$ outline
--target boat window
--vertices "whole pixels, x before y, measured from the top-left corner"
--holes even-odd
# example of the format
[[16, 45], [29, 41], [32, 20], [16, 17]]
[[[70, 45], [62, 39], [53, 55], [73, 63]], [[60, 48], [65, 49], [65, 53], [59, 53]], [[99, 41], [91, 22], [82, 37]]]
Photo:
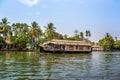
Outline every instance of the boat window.
[[83, 47], [81, 46], [79, 46], [79, 50], [83, 50]]
[[78, 48], [78, 46], [76, 46], [76, 51]]
[[74, 50], [74, 48], [71, 44], [69, 47], [69, 50]]
[[91, 48], [89, 47], [88, 45], [87, 49]]

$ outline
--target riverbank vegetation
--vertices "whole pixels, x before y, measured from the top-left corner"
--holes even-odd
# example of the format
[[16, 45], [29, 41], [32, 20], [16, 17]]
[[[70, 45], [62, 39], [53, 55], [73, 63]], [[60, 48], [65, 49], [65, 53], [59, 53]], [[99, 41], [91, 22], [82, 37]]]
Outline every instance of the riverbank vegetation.
[[102, 46], [104, 49], [105, 50], [109, 51], [110, 50], [120, 50], [120, 41], [119, 39], [118, 41], [116, 36], [115, 39], [108, 33], [106, 33], [105, 37], [100, 40], [99, 40], [98, 44]]
[[[56, 28], [53, 23], [49, 23], [45, 26], [44, 27], [45, 30], [44, 31], [42, 30], [40, 25], [36, 22], [35, 21], [31, 22], [31, 25], [29, 25], [26, 23], [10, 23], [7, 18], [3, 18], [2, 20], [1, 18], [0, 25], [0, 49], [3, 50], [24, 50], [28, 49], [33, 50], [37, 50], [39, 48], [39, 44], [41, 44], [47, 41], [54, 39], [70, 40], [85, 41], [88, 43], [91, 43], [93, 46], [95, 43], [89, 40], [89, 37], [91, 37], [91, 33], [90, 30], [86, 30], [85, 32], [79, 32], [78, 30], [74, 30], [74, 34], [71, 36], [69, 36], [66, 34], [63, 35], [63, 34], [57, 32], [56, 29]], [[98, 44], [102, 46], [105, 50], [109, 50], [116, 49], [116, 50], [120, 49], [120, 40], [117, 40], [117, 36], [114, 41], [113, 37], [108, 33], [107, 33], [105, 37], [100, 40], [99, 40]]]

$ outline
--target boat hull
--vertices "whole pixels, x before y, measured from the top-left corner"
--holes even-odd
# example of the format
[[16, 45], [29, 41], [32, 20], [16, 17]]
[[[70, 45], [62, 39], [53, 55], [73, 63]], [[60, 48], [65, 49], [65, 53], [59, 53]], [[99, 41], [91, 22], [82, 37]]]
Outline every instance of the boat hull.
[[91, 53], [92, 51], [93, 50], [89, 51], [67, 51], [63, 50], [65, 51], [61, 50], [44, 50], [44, 48], [42, 47], [40, 47], [40, 52], [49, 53]]

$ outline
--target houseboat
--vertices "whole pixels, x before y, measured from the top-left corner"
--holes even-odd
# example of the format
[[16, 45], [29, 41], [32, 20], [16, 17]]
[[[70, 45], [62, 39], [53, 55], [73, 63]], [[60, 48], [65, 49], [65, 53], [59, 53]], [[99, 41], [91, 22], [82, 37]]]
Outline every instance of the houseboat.
[[99, 45], [93, 45], [92, 47], [92, 51], [104, 51], [104, 49]]
[[92, 49], [91, 44], [87, 43], [83, 41], [79, 41], [65, 40], [54, 40], [56, 39], [50, 41], [43, 43], [45, 44], [40, 45], [40, 52], [55, 53], [88, 53], [92, 52]]

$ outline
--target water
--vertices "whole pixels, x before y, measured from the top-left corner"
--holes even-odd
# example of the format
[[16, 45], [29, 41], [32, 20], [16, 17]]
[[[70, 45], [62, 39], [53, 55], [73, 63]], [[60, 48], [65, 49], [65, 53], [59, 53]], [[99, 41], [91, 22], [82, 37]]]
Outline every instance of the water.
[[0, 52], [0, 80], [120, 80], [120, 52], [94, 52], [91, 54], [42, 54], [35, 52]]

